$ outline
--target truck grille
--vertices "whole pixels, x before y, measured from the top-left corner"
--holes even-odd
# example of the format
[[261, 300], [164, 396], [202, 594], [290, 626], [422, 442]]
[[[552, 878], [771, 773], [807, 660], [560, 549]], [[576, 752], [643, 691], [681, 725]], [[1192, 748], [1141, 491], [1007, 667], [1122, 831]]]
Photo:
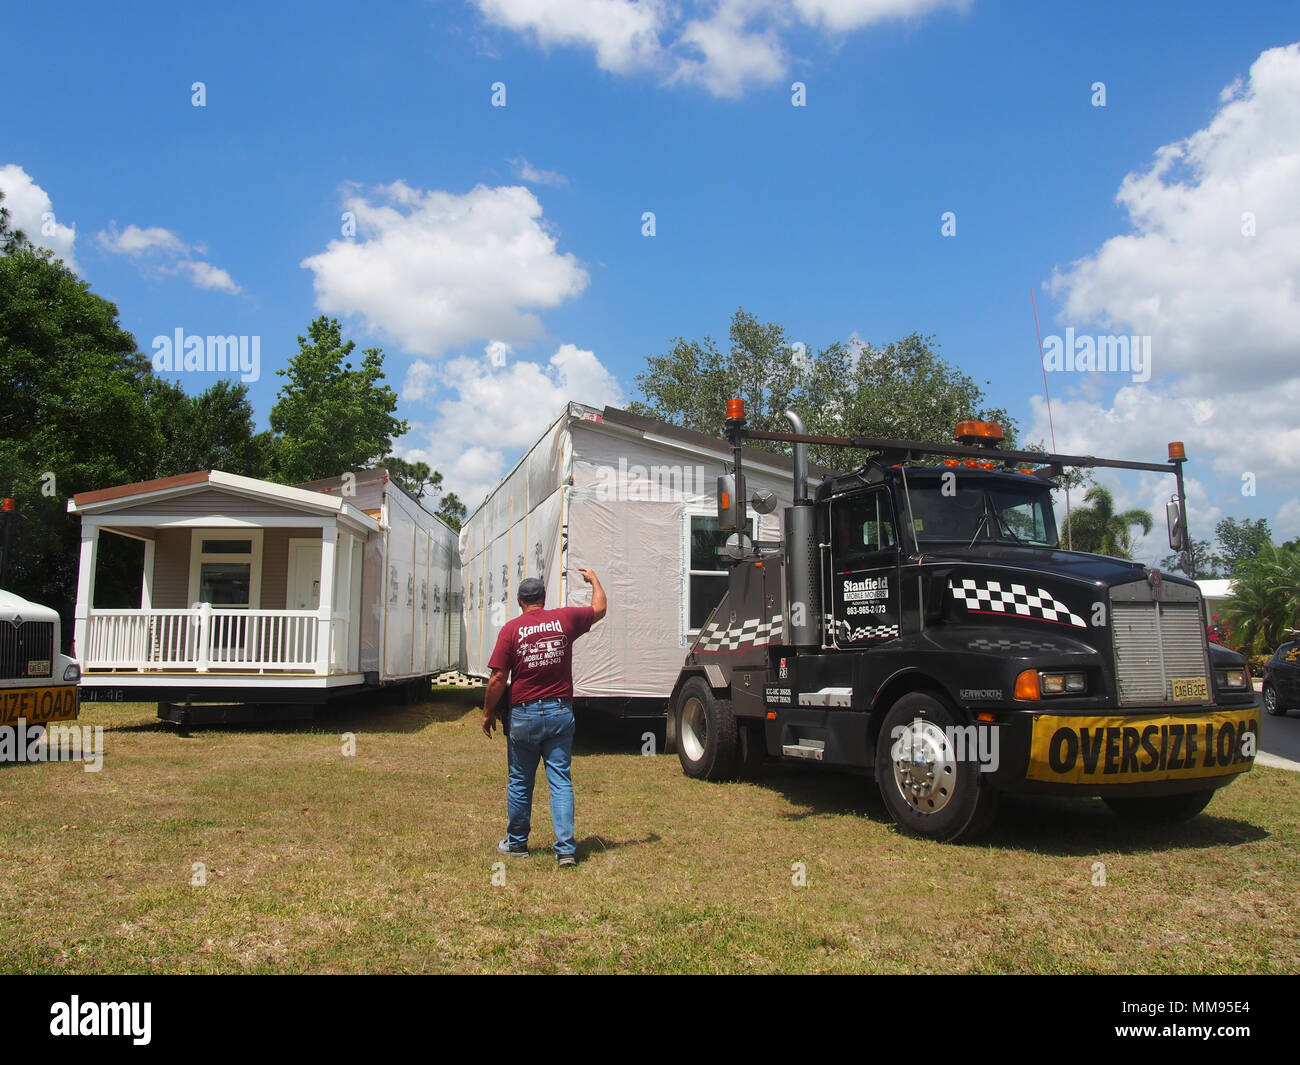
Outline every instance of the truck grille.
[[52, 672], [54, 653], [54, 622], [25, 621], [16, 626], [5, 620], [0, 620], [0, 679], [25, 679], [31, 677], [50, 677]]
[[1112, 602], [1112, 626], [1119, 700], [1122, 706], [1174, 704], [1173, 681], [1197, 678], [1205, 680], [1209, 692], [1204, 626], [1199, 602]]

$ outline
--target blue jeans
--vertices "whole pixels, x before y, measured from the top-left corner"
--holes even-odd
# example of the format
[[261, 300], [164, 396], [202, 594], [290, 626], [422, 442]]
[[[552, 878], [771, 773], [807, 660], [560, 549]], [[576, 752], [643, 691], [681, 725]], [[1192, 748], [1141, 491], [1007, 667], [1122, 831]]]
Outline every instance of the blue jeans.
[[554, 698], [511, 706], [508, 734], [509, 773], [507, 794], [508, 832], [507, 843], [512, 846], [526, 846], [530, 830], [533, 793], [538, 761], [544, 761], [550, 792], [550, 807], [556, 839], [554, 847], [557, 856], [576, 854], [574, 835], [574, 805], [571, 774], [571, 755], [575, 728], [571, 699]]

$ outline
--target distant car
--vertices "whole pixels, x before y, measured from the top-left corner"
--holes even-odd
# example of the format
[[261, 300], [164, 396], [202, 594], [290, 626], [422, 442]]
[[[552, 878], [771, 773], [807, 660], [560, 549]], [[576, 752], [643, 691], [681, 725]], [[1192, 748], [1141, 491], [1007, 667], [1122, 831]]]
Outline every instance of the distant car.
[[1270, 715], [1284, 715], [1289, 709], [1300, 708], [1300, 640], [1292, 640], [1279, 646], [1265, 666], [1263, 686], [1263, 700], [1265, 708]]

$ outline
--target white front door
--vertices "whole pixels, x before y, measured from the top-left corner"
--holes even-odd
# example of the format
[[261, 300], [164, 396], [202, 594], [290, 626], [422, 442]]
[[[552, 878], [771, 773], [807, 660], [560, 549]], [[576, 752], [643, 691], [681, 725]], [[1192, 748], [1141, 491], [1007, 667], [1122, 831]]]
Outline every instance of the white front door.
[[289, 544], [287, 603], [288, 609], [314, 610], [319, 609], [319, 599], [321, 560], [321, 546], [319, 541], [295, 541]]

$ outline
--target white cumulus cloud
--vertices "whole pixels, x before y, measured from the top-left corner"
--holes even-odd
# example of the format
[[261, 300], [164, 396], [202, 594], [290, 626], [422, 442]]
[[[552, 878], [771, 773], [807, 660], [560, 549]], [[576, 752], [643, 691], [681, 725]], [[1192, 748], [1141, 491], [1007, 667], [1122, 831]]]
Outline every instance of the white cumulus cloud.
[[227, 271], [206, 261], [188, 257], [195, 253], [206, 254], [206, 245], [188, 243], [175, 232], [160, 226], [141, 227], [131, 223], [121, 230], [114, 220], [107, 228], [96, 233], [96, 245], [110, 254], [126, 256], [136, 262], [142, 274], [147, 277], [184, 276], [197, 288], [237, 294], [243, 291]]
[[433, 399], [435, 385], [441, 388], [432, 404], [438, 414], [424, 443], [411, 439], [402, 441], [408, 457], [424, 461], [444, 473], [444, 484], [472, 510], [571, 400], [597, 407], [622, 405], [624, 395], [618, 381], [592, 351], [563, 343], [545, 363], [532, 361], [495, 362], [491, 344], [481, 357], [457, 357], [440, 365], [419, 359], [408, 371], [401, 395], [402, 400]]
[[559, 45], [588, 47], [594, 52], [599, 66], [608, 71], [623, 73], [650, 65], [660, 52], [659, 32], [667, 17], [666, 5], [655, 0], [473, 0], [489, 23], [530, 36], [544, 47]]
[[58, 222], [49, 194], [22, 168], [14, 163], [0, 167], [0, 189], [4, 194], [2, 204], [9, 213], [9, 225], [12, 230], [21, 230], [33, 245], [49, 249], [75, 273], [81, 273], [74, 254], [76, 227]]
[[533, 193], [523, 186], [477, 187], [465, 194], [415, 189], [400, 181], [365, 194], [357, 192], [345, 198], [344, 207], [355, 217], [357, 239], [339, 239], [299, 264], [313, 272], [317, 308], [326, 313], [362, 316], [370, 329], [384, 334], [413, 355], [436, 355], [460, 344], [494, 338], [513, 344], [537, 337], [542, 327], [533, 310], [551, 308], [581, 293], [589, 283], [587, 273], [573, 254], [557, 252], [557, 239], [542, 218], [543, 210]]
[[[1189, 458], [1188, 475], [1200, 481], [1201, 499], [1189, 491], [1193, 537], [1210, 540], [1218, 517], [1269, 517], [1277, 532], [1296, 514], [1295, 456], [1300, 445], [1300, 360], [1300, 67], [1300, 43], [1263, 51], [1244, 77], [1222, 90], [1217, 111], [1204, 128], [1156, 150], [1151, 166], [1125, 176], [1116, 199], [1126, 212], [1132, 231], [1107, 239], [1096, 252], [1056, 272], [1047, 288], [1063, 302], [1059, 320], [1082, 334], [1092, 326], [1103, 332], [1151, 337], [1152, 376], [1146, 385], [1131, 384], [1126, 375], [1055, 373], [1053, 410], [1058, 450], [1160, 462], [1168, 441], [1184, 440]], [[1149, 505], [1169, 496], [1172, 480], [1159, 488], [1145, 480], [1128, 505]], [[1044, 403], [1035, 399], [1028, 439], [1048, 439], [1048, 425]]]
[[175, 264], [174, 271], [188, 277], [195, 286], [202, 289], [221, 291], [233, 294], [238, 294], [241, 290], [227, 271], [204, 261], [182, 260]]
[[1183, 140], [1159, 148], [1150, 167], [1124, 177], [1116, 199], [1128, 214], [1133, 231], [1107, 240], [1097, 252], [1055, 273], [1048, 290], [1063, 299], [1063, 321], [1076, 327], [1093, 322], [1107, 330], [1152, 337], [1153, 370], [1165, 380], [1182, 375], [1201, 389], [1262, 382], [1295, 373], [1300, 337], [1300, 85], [1300, 43], [1265, 51], [1251, 67], [1249, 78], [1228, 88], [1222, 107], [1207, 126]]
[[130, 223], [124, 230], [119, 230], [114, 222], [108, 228], [96, 234], [96, 241], [103, 250], [132, 257], [160, 253], [183, 255], [191, 249], [177, 234], [165, 228], [156, 226], [140, 227]]
[[472, 0], [489, 25], [518, 33], [544, 47], [565, 46], [590, 49], [600, 68], [617, 74], [654, 73], [664, 84], [697, 83], [715, 96], [735, 98], [752, 85], [769, 85], [785, 80], [792, 65], [786, 38], [799, 29], [815, 28], [828, 36], [843, 35], [874, 24], [923, 15], [942, 8], [966, 8], [973, 0], [677, 0]]
[[532, 184], [539, 184], [555, 186], [568, 185], [568, 178], [560, 173], [535, 167], [525, 158], [516, 158], [510, 160], [516, 176], [519, 180]]

